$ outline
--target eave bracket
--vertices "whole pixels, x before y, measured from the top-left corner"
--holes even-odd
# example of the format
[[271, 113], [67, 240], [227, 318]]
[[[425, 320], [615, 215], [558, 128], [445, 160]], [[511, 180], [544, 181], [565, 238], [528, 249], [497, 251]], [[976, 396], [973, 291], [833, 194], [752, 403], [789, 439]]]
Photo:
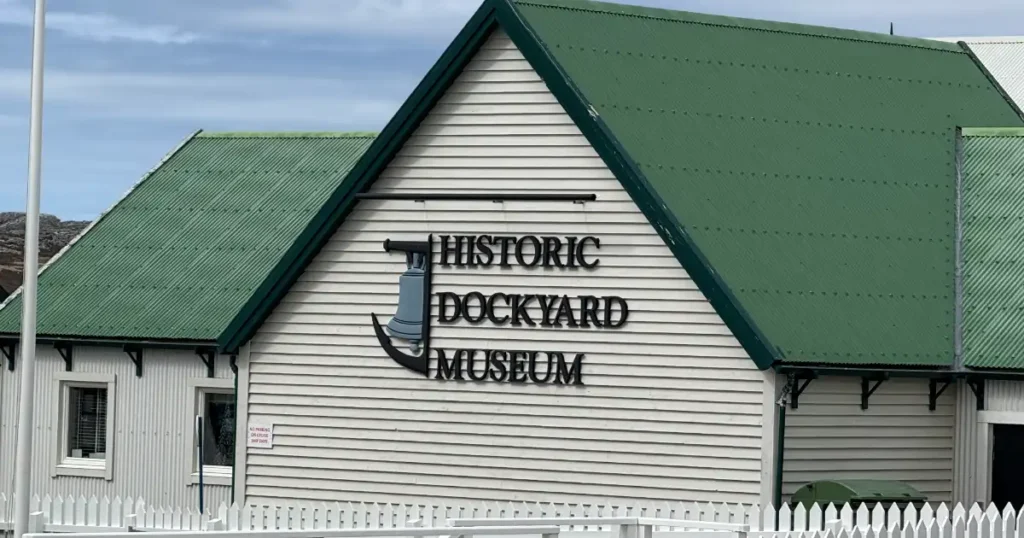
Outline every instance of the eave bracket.
[[949, 378], [937, 379], [934, 378], [929, 380], [929, 411], [935, 411], [937, 407], [937, 400], [954, 380]]
[[985, 406], [985, 386], [984, 379], [977, 379], [967, 378], [967, 384], [969, 385], [976, 397], [976, 410], [984, 410]]
[[215, 362], [216, 350], [209, 348], [197, 348], [196, 353], [207, 368], [207, 378], [215, 378]]
[[889, 378], [888, 374], [884, 373], [879, 375], [871, 377], [861, 377], [861, 410], [867, 410], [869, 406], [868, 404], [870, 396], [878, 389], [881, 384]]
[[72, 372], [73, 362], [73, 346], [69, 343], [56, 342], [54, 346], [65, 362], [65, 371]]
[[797, 409], [799, 397], [806, 389], [810, 382], [818, 377], [816, 373], [812, 372], [808, 372], [806, 373], [799, 373], [794, 376], [794, 382], [792, 383], [790, 396], [791, 406], [792, 409]]
[[135, 366], [135, 373], [136, 377], [142, 377], [143, 367], [143, 350], [140, 346], [126, 345], [124, 347], [124, 351], [129, 357]]
[[7, 369], [10, 371], [14, 371], [15, 367], [15, 356], [17, 340], [0, 340], [0, 353], [7, 361]]

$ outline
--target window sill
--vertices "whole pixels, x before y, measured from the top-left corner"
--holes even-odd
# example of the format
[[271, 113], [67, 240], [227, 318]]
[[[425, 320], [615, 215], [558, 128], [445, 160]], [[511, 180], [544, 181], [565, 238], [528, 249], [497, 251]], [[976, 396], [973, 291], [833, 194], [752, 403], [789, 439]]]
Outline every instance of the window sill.
[[67, 458], [55, 467], [55, 476], [71, 476], [101, 478], [107, 478], [106, 460], [99, 459], [79, 458]]
[[[204, 485], [230, 486], [232, 482], [232, 467], [208, 466], [204, 467], [203, 481]], [[199, 482], [199, 476], [198, 472], [193, 472], [190, 476], [190, 483], [197, 486]]]

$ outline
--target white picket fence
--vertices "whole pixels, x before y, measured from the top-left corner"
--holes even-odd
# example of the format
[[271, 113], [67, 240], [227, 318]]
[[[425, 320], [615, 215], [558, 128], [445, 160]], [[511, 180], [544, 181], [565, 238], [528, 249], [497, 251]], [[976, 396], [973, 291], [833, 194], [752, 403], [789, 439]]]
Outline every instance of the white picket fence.
[[[810, 538], [804, 533], [822, 534], [832, 521], [835, 533], [842, 530], [862, 533], [853, 538], [868, 538], [864, 532], [881, 532], [888, 538], [961, 538], [956, 529], [961, 529], [971, 538], [1024, 538], [1024, 512], [1019, 514], [1009, 507], [1002, 511], [993, 506], [955, 506], [951, 511], [944, 503], [934, 507], [925, 504], [919, 511], [912, 505], [901, 511], [897, 506], [874, 505], [870, 510], [865, 504], [854, 510], [849, 505], [790, 509], [787, 504], [777, 511], [771, 506], [733, 504], [672, 502], [625, 505], [584, 505], [521, 503], [476, 503], [464, 506], [348, 503], [287, 503], [276, 506], [221, 506], [211, 513], [200, 513], [196, 510], [153, 506], [141, 499], [62, 497], [33, 498], [31, 509], [43, 523], [46, 532], [104, 532], [135, 530], [241, 531], [392, 528], [409, 526], [413, 522], [419, 526], [442, 527], [451, 519], [524, 518], [640, 517], [749, 525], [751, 538]], [[13, 502], [0, 493], [0, 528], [11, 528], [8, 520], [13, 510]], [[576, 529], [569, 526], [565, 531], [605, 531], [609, 529], [587, 527]], [[898, 529], [891, 536], [887, 534], [892, 527]]]

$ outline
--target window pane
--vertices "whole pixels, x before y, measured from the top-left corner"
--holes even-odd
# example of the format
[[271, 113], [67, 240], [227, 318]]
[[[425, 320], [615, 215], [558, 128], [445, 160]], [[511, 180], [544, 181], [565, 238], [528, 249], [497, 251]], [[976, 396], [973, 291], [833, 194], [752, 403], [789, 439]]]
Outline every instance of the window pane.
[[105, 459], [106, 451], [106, 434], [107, 392], [106, 388], [86, 387], [69, 387], [68, 416], [68, 452], [66, 456], [80, 458]]
[[233, 394], [213, 393], [204, 393], [203, 412], [204, 419], [203, 446], [204, 465], [217, 466], [229, 466], [233, 464], [235, 438], [234, 426], [235, 410], [235, 398]]

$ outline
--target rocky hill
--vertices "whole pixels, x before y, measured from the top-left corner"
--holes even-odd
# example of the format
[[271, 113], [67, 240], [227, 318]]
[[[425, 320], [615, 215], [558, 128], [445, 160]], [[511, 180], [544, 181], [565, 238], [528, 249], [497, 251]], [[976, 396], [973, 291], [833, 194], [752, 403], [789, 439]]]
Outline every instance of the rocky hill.
[[[20, 285], [24, 260], [23, 255], [25, 228], [25, 215], [21, 213], [0, 213], [0, 287], [10, 292]], [[83, 230], [90, 223], [85, 221], [63, 221], [56, 216], [43, 214], [40, 218], [40, 240], [39, 263], [43, 264], [58, 252]]]

